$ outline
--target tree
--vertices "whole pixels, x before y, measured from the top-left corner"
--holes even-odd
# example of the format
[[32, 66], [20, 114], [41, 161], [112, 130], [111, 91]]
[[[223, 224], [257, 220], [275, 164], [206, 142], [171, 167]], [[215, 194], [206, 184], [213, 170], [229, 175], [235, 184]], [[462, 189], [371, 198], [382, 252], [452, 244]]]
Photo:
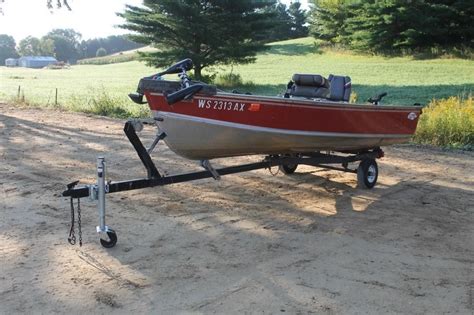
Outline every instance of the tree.
[[386, 53], [390, 54], [403, 52], [424, 51], [434, 48], [474, 48], [474, 24], [471, 19], [474, 14], [474, 2], [458, 0], [433, 0], [429, 1], [419, 0], [389, 0], [379, 1], [373, 0], [363, 1], [341, 0], [312, 0], [313, 7], [311, 13], [312, 34], [317, 38], [326, 40], [333, 43], [340, 43], [348, 46], [353, 49], [366, 52]]
[[80, 56], [80, 40], [82, 35], [72, 29], [54, 29], [47, 34], [44, 38], [51, 39], [54, 43], [54, 52], [56, 57], [59, 61], [72, 62], [76, 61]]
[[381, 1], [367, 2], [360, 5], [352, 18], [348, 20], [348, 29], [353, 33], [351, 43], [355, 49], [378, 52], [397, 52], [407, 49], [413, 51], [422, 51], [434, 47], [450, 48], [459, 47], [474, 47], [474, 27], [472, 21], [472, 17], [474, 13], [474, 2], [470, 1], [444, 0], [434, 0], [430, 1], [414, 0], [409, 3], [402, 0], [391, 0], [389, 1]]
[[40, 41], [37, 37], [28, 36], [20, 41], [18, 47], [18, 51], [21, 56], [37, 56], [41, 55], [40, 45]]
[[5, 60], [9, 58], [14, 58], [19, 57], [15, 48], [16, 44], [14, 38], [11, 36], [4, 34], [0, 34], [0, 65], [5, 65]]
[[118, 15], [126, 19], [126, 23], [120, 26], [136, 33], [128, 37], [135, 42], [152, 45], [160, 49], [156, 52], [140, 53], [142, 59], [150, 65], [158, 67], [164, 67], [180, 59], [188, 57], [194, 61], [194, 72], [196, 79], [202, 79], [202, 70], [207, 67], [222, 64], [230, 64], [249, 63], [254, 61], [256, 53], [265, 48], [262, 42], [256, 39], [272, 30], [272, 14], [265, 11], [274, 1], [262, 1], [244, 0], [238, 1], [224, 0], [144, 0], [143, 7], [139, 7], [127, 5], [125, 12]]
[[274, 17], [272, 20], [272, 27], [268, 34], [262, 34], [261, 39], [267, 42], [277, 41], [291, 38], [291, 27], [292, 21], [287, 9], [286, 5], [278, 1], [276, 4], [267, 8], [266, 11], [274, 15]]
[[304, 37], [308, 35], [308, 28], [306, 25], [306, 14], [305, 10], [301, 9], [301, 2], [291, 2], [288, 8], [288, 14], [290, 18], [291, 22], [291, 37], [294, 38]]
[[54, 42], [52, 39], [46, 37], [42, 37], [40, 41], [39, 47], [41, 55], [46, 56], [54, 56], [55, 49]]
[[99, 48], [96, 52], [96, 57], [102, 57], [107, 55], [107, 53], [106, 49], [105, 49], [103, 47]]
[[[71, 8], [68, 2], [68, 0], [56, 0], [56, 7], [59, 8], [65, 7], [69, 10], [71, 10]], [[53, 5], [54, 0], [47, 0], [47, 6], [49, 9], [53, 9], [54, 7], [54, 3]]]
[[350, 34], [347, 30], [347, 20], [354, 15], [351, 10], [351, 4], [355, 1], [347, 0], [310, 0], [311, 9], [309, 14], [310, 32], [315, 38], [323, 40], [333, 44], [339, 44], [346, 45], [350, 43], [348, 37]]
[[97, 38], [85, 40], [81, 42], [79, 50], [81, 51], [81, 58], [89, 58], [96, 57], [97, 50], [102, 47], [106, 50], [108, 54], [118, 53], [119, 52], [139, 48], [145, 46], [142, 44], [136, 43], [130, 40], [124, 35], [112, 35], [105, 38]]

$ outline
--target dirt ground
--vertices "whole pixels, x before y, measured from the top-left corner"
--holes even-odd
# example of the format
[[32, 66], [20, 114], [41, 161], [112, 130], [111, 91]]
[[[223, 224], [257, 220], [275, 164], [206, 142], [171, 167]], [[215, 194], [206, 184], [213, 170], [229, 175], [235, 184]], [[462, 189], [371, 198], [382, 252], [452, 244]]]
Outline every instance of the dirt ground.
[[[132, 147], [122, 132], [123, 121], [71, 113], [18, 108], [0, 103], [0, 314], [24, 313], [108, 312], [129, 313], [263, 313], [370, 314], [393, 313], [418, 314], [471, 314], [474, 309], [474, 154], [408, 146], [385, 148], [386, 157], [379, 161], [380, 174], [377, 186], [372, 190], [357, 189], [354, 174], [300, 167], [292, 177], [281, 174], [273, 176], [266, 170], [226, 176], [219, 181], [208, 179], [162, 187], [107, 195], [107, 224], [117, 231], [119, 242], [113, 249], [102, 248], [96, 235], [97, 211], [93, 202], [83, 199], [82, 206], [83, 247], [67, 244], [70, 214], [69, 200], [60, 195], [66, 184], [74, 180], [92, 184], [95, 179], [95, 160], [97, 155], [106, 155], [109, 180], [119, 180], [143, 177], [145, 173]], [[161, 143], [154, 154], [159, 170], [169, 174], [198, 169], [197, 163], [179, 158]], [[215, 166], [254, 161], [259, 157], [216, 160]], [[153, 130], [143, 132], [144, 138], [151, 142]]]

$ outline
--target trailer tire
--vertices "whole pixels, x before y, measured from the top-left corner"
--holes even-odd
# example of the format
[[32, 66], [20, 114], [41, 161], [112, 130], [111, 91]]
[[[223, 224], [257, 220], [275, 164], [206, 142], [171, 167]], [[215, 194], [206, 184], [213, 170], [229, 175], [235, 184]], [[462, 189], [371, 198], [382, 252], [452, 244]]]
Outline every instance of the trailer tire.
[[115, 231], [111, 229], [110, 228], [107, 232], [107, 236], [109, 237], [109, 241], [105, 240], [101, 238], [100, 241], [101, 245], [106, 248], [111, 248], [115, 246], [117, 242], [117, 235]]
[[284, 165], [280, 165], [279, 168], [284, 174], [289, 175], [294, 173], [298, 166], [298, 164], [282, 164]]
[[378, 169], [377, 162], [373, 159], [365, 159], [361, 161], [357, 170], [357, 182], [359, 188], [366, 188], [370, 189], [374, 187], [377, 181], [378, 177]]

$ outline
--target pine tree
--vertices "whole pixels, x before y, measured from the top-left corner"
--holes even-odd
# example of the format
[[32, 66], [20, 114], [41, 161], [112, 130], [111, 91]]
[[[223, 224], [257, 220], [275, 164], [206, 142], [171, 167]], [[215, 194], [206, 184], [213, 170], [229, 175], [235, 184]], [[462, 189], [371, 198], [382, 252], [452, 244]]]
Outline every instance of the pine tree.
[[309, 31], [306, 25], [306, 12], [301, 7], [301, 2], [292, 2], [288, 8], [288, 13], [291, 19], [291, 37], [294, 38], [304, 37], [307, 36]]
[[261, 39], [267, 42], [279, 41], [291, 38], [291, 33], [292, 21], [291, 17], [288, 12], [286, 5], [280, 2], [279, 2], [272, 6], [267, 8], [266, 11], [269, 13], [273, 14], [274, 18], [272, 20], [272, 27], [268, 34], [262, 34]]
[[365, 52], [385, 53], [414, 52], [428, 50], [432, 48], [453, 49], [474, 48], [474, 24], [472, 20], [474, 13], [474, 1], [450, 0], [386, 0], [382, 1], [372, 0], [361, 1], [353, 0], [312, 0], [311, 21], [311, 33], [317, 38], [334, 43], [341, 43], [353, 49]]
[[474, 13], [474, 1], [438, 0], [426, 1], [420, 0], [388, 0], [384, 1], [366, 1], [354, 9], [354, 15], [346, 21], [348, 31], [353, 34], [349, 36], [352, 48], [360, 50], [385, 53], [398, 52], [403, 50], [422, 51], [434, 47], [448, 48], [461, 47], [474, 47], [474, 27], [472, 21], [472, 17]]
[[345, 45], [349, 44], [348, 35], [350, 35], [347, 30], [347, 20], [354, 15], [352, 10], [358, 4], [350, 0], [310, 0], [311, 8], [309, 15], [310, 32], [315, 38], [323, 40], [333, 44], [340, 44]]
[[234, 63], [249, 63], [254, 61], [256, 53], [264, 48], [263, 42], [257, 40], [269, 32], [272, 27], [271, 19], [273, 15], [265, 10], [268, 6], [273, 5], [275, 1], [264, 1], [242, 0], [238, 1], [226, 0], [144, 0], [143, 7], [127, 6], [125, 12], [118, 15], [127, 20], [121, 27], [137, 33], [129, 36], [135, 42], [153, 45], [159, 51], [153, 52], [141, 53], [141, 58], [150, 65], [158, 67], [164, 67], [180, 59], [191, 58], [194, 63], [194, 72], [196, 79], [202, 79], [202, 69], [214, 65]]

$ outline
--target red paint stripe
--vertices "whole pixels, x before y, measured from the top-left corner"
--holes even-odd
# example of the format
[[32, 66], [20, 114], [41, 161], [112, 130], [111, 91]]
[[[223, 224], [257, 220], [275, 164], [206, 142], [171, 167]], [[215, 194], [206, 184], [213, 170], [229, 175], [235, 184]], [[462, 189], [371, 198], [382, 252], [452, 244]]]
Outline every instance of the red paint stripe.
[[[292, 130], [327, 132], [381, 134], [413, 134], [416, 128], [418, 117], [414, 120], [407, 119], [409, 112], [415, 112], [419, 117], [421, 109], [408, 108], [404, 110], [399, 108], [394, 109], [382, 106], [375, 108], [371, 106], [364, 107], [346, 106], [337, 104], [331, 105], [310, 105], [306, 103], [299, 104], [294, 101], [290, 103], [285, 100], [281, 102], [261, 101], [257, 99], [223, 97], [219, 96], [212, 97], [196, 96], [190, 101], [182, 101], [169, 106], [162, 95], [145, 93], [151, 110], [170, 112], [193, 116], [256, 126]], [[198, 108], [199, 100], [210, 101], [210, 108]], [[260, 111], [250, 111], [249, 109], [252, 103], [260, 103]], [[219, 110], [219, 101], [223, 102], [222, 108], [226, 102], [232, 102], [231, 106], [227, 103], [228, 110]], [[214, 110], [214, 101], [218, 103]], [[237, 107], [233, 106], [235, 102], [239, 103]], [[245, 104], [242, 111], [241, 103]]]

